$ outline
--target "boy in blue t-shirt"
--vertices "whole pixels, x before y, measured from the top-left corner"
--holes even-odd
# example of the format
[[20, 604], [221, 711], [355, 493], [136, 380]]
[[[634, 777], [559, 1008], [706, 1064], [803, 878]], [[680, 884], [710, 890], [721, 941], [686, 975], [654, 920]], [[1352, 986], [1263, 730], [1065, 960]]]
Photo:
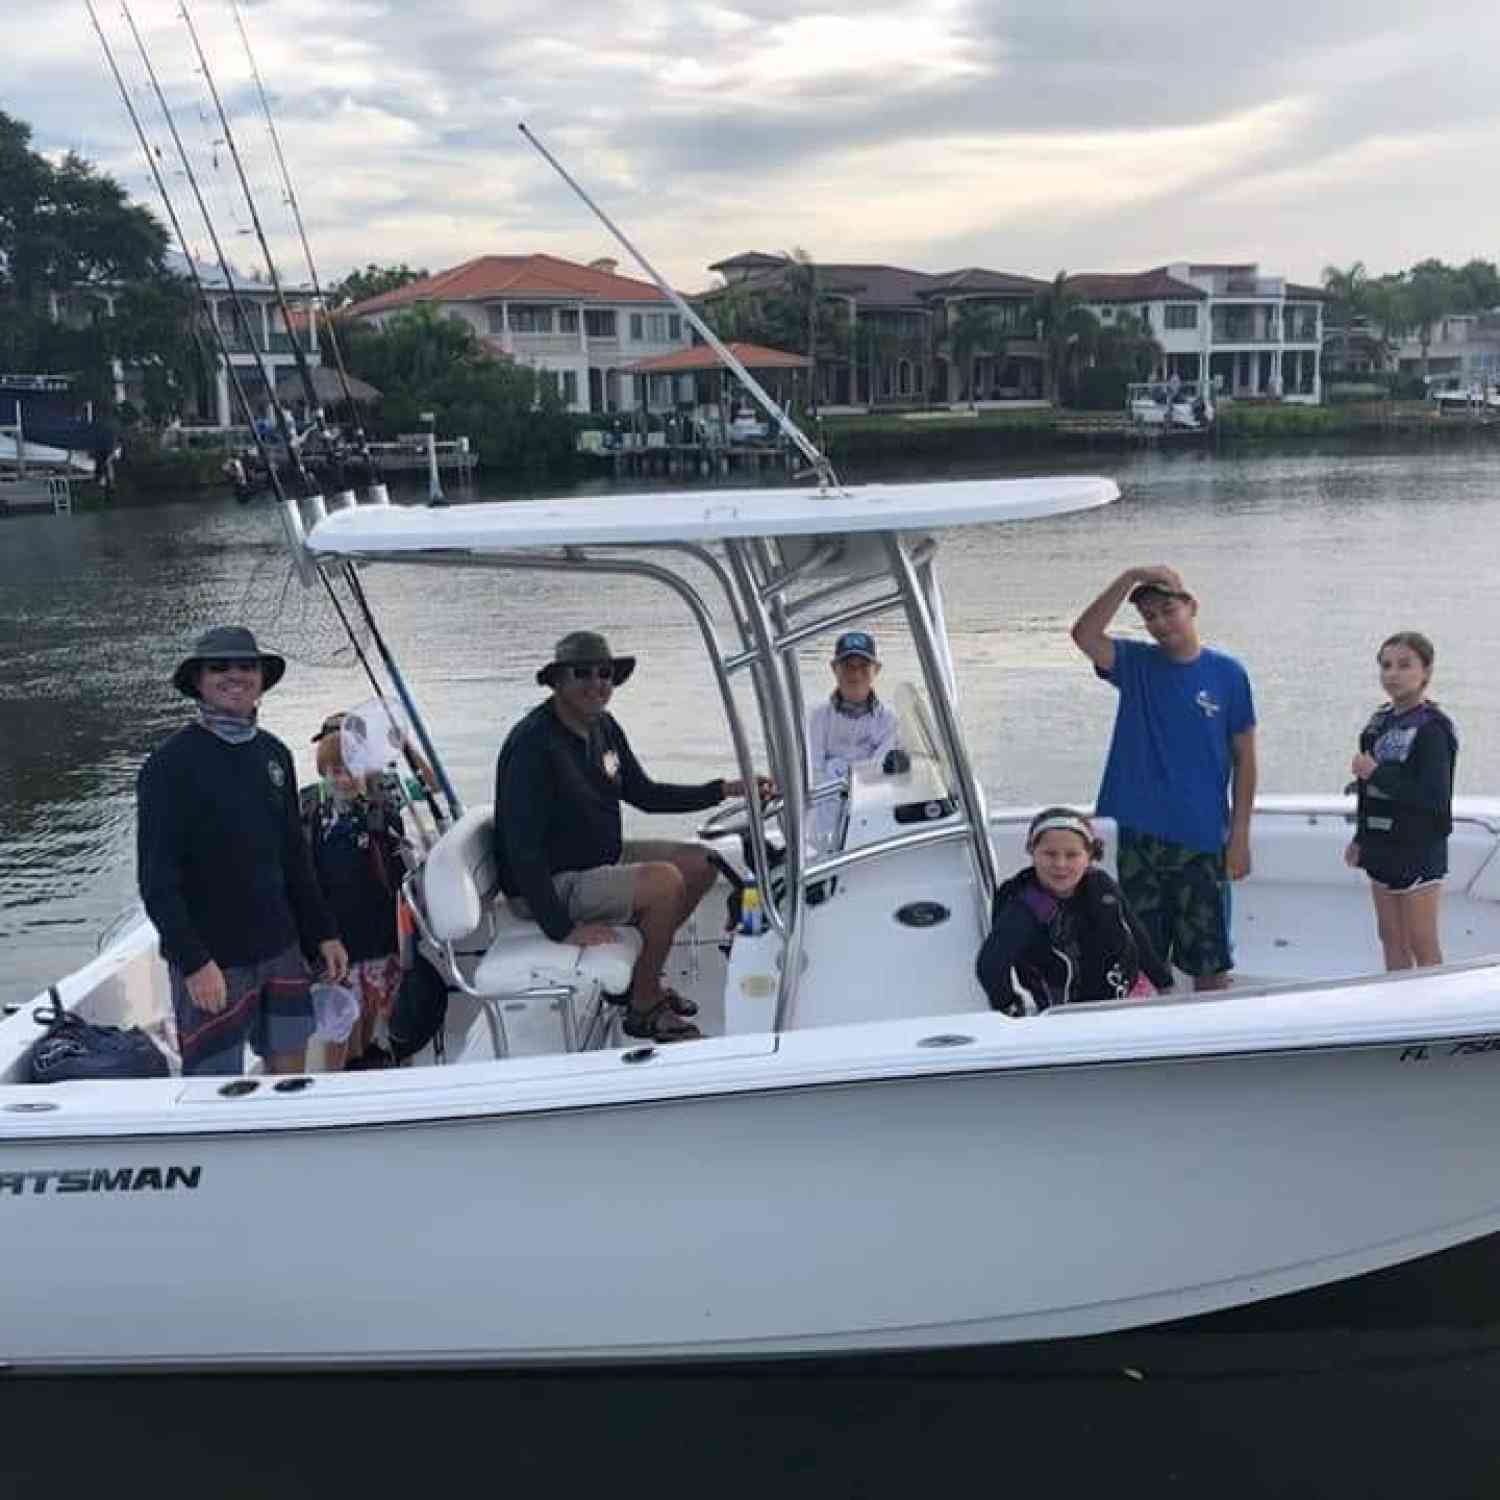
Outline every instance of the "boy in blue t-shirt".
[[[1072, 628], [1072, 639], [1121, 695], [1096, 811], [1117, 822], [1120, 886], [1161, 954], [1191, 976], [1198, 990], [1226, 988], [1233, 963], [1229, 929], [1229, 883], [1250, 873], [1249, 831], [1256, 779], [1253, 702], [1248, 675], [1237, 659], [1202, 646], [1197, 630], [1197, 602], [1171, 567], [1128, 568], [1080, 616]], [[1139, 611], [1154, 644], [1110, 637], [1106, 629], [1127, 598]]]

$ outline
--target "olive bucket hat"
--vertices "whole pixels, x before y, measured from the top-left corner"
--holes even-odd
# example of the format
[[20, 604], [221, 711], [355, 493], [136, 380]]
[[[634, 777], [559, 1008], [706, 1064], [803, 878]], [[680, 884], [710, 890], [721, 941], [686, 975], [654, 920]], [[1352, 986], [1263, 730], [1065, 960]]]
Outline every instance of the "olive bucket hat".
[[613, 685], [618, 687], [628, 680], [636, 667], [636, 658], [632, 656], [613, 656], [603, 634], [589, 631], [574, 631], [557, 641], [552, 661], [537, 671], [536, 680], [539, 684], [554, 687], [561, 668], [575, 665], [597, 665], [607, 663], [613, 668]]
[[200, 697], [197, 681], [201, 664], [206, 661], [227, 661], [258, 660], [263, 672], [263, 691], [274, 687], [285, 673], [286, 663], [284, 657], [260, 650], [251, 631], [243, 626], [216, 626], [203, 633], [197, 640], [191, 653], [177, 667], [170, 680], [180, 693], [195, 699]]

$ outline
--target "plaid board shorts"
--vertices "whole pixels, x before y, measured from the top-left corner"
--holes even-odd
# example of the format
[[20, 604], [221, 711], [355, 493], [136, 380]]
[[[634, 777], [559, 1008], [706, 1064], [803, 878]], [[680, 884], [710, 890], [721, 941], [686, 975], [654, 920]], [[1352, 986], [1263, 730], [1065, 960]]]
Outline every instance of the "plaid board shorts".
[[1205, 852], [1126, 828], [1119, 828], [1117, 860], [1120, 887], [1161, 958], [1193, 977], [1223, 973], [1233, 968], [1233, 951], [1230, 936], [1231, 898], [1224, 851]]
[[175, 964], [169, 965], [170, 987], [184, 1074], [238, 1075], [243, 1073], [245, 1042], [263, 1059], [304, 1050], [315, 1026], [310, 997], [310, 973], [299, 949], [295, 946], [259, 963], [222, 968], [229, 997], [225, 1009], [213, 1014], [197, 1008], [188, 994], [185, 977]]

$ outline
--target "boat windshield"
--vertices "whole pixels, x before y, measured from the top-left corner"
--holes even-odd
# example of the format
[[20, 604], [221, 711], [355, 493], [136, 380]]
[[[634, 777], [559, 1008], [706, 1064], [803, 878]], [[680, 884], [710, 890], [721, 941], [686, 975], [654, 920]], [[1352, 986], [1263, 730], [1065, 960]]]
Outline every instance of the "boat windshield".
[[950, 757], [945, 753], [928, 704], [922, 693], [911, 682], [903, 681], [897, 685], [891, 700], [899, 722], [899, 744], [910, 760], [911, 800], [927, 802], [951, 801], [957, 796], [957, 781]]

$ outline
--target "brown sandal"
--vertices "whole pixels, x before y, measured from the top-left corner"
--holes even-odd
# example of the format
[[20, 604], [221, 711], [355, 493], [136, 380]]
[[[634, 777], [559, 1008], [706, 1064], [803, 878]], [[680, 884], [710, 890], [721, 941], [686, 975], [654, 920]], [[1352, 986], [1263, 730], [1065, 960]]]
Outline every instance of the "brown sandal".
[[625, 1036], [665, 1043], [702, 1038], [697, 1025], [682, 1019], [673, 1011], [669, 997], [665, 994], [654, 1006], [644, 1012], [628, 1007], [622, 1025]]
[[673, 1013], [678, 1017], [689, 1018], [695, 1017], [699, 1012], [699, 1006], [697, 1002], [680, 994], [669, 986], [662, 985], [662, 999], [669, 1005]]

